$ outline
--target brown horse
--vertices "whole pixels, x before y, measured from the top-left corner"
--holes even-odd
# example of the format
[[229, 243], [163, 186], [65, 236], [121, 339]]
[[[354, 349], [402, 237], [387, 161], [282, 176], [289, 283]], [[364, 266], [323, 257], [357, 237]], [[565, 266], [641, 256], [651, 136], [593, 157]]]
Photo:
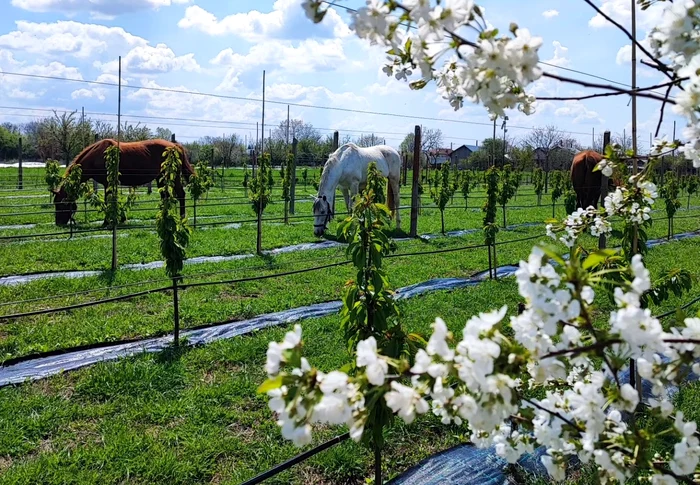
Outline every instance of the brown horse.
[[601, 194], [602, 171], [592, 171], [598, 163], [605, 158], [602, 155], [592, 150], [587, 150], [577, 154], [573, 159], [571, 170], [571, 179], [573, 187], [577, 195], [577, 208], [586, 208], [590, 206], [596, 207]]
[[[170, 147], [176, 147], [180, 154], [182, 162], [181, 174], [187, 183], [194, 171], [189, 161], [184, 147], [180, 144], [160, 139], [155, 139], [135, 142], [123, 142], [119, 144], [120, 152], [119, 170], [120, 174], [119, 181], [121, 185], [133, 187], [144, 185], [156, 179], [160, 187], [161, 164], [163, 160], [163, 152]], [[117, 146], [117, 141], [112, 139], [104, 139], [89, 146], [82, 151], [66, 169], [66, 173], [70, 172], [75, 166], [80, 166], [82, 171], [81, 181], [92, 179], [101, 184], [106, 188], [108, 185], [104, 153], [110, 146]], [[67, 225], [77, 209], [77, 203], [66, 200], [67, 194], [61, 186], [55, 193], [54, 201], [56, 209], [55, 219], [57, 225]], [[185, 193], [180, 177], [175, 184], [175, 193], [180, 202], [180, 216], [185, 217]]]

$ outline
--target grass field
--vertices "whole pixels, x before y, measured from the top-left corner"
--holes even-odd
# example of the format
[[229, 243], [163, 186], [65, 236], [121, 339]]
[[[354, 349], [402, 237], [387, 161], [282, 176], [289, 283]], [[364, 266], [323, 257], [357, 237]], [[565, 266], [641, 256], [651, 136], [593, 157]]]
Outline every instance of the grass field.
[[[281, 338], [286, 328], [276, 328], [212, 345], [123, 359], [33, 383], [0, 390], [0, 483], [238, 483], [298, 453], [294, 447], [283, 442], [265, 399], [254, 392], [265, 376], [262, 368], [268, 341]], [[80, 345], [163, 334], [172, 330], [171, 294], [157, 293], [121, 302], [4, 322], [0, 328], [0, 361]], [[193, 288], [181, 292], [181, 325], [186, 328], [338, 299], [353, 271], [347, 266], [264, 280]], [[123, 270], [82, 279], [49, 279], [0, 289], [0, 315], [56, 307], [167, 285], [163, 269], [136, 271]], [[0, 276], [32, 272], [108, 268], [111, 255], [111, 239], [79, 239], [47, 242], [40, 239], [0, 240]], [[400, 303], [403, 323], [411, 330], [426, 332], [434, 316], [442, 316], [454, 331], [460, 330], [469, 315], [505, 304], [514, 309], [519, 298], [512, 278], [452, 292], [438, 292]], [[283, 272], [345, 260], [342, 247], [252, 258], [228, 262], [185, 266], [185, 282], [222, 280]], [[435, 419], [426, 416], [410, 427], [399, 425], [390, 431], [384, 463], [386, 476], [395, 476], [428, 455], [465, 441], [465, 428], [445, 428]], [[269, 483], [361, 483], [371, 474], [372, 458], [360, 445], [345, 442], [273, 479]], [[399, 287], [438, 277], [465, 277], [489, 267], [484, 247], [447, 253], [394, 258], [388, 264], [391, 286]], [[195, 229], [187, 257], [254, 253], [255, 226], [251, 224], [229, 229], [215, 226]], [[312, 363], [327, 371], [349, 361], [335, 315], [302, 322], [305, 334], [312, 335], [306, 352]], [[0, 226], [38, 224], [35, 228], [0, 229], [0, 236], [55, 232], [51, 207], [39, 209], [48, 213], [10, 216], [13, 212], [39, 212], [21, 204], [48, 203], [47, 193], [36, 190], [37, 198], [7, 199], [20, 191], [0, 193]], [[242, 189], [213, 189], [198, 210], [198, 222], [252, 218], [253, 212], [243, 197]], [[651, 249], [647, 263], [653, 274], [681, 265], [700, 277], [696, 262], [700, 240], [684, 240]], [[159, 261], [158, 238], [147, 229], [121, 230], [118, 248], [121, 264]], [[302, 219], [289, 226], [265, 224], [263, 238], [266, 250], [314, 240], [310, 219]], [[465, 211], [462, 198], [455, 195], [455, 207], [446, 211], [446, 230], [481, 228], [483, 193], [479, 188]], [[400, 242], [399, 253], [424, 252], [482, 244], [483, 236], [479, 231], [467, 236]], [[553, 214], [548, 195], [542, 207], [508, 209], [508, 224], [539, 223]], [[528, 255], [534, 240], [498, 246], [498, 264], [515, 263]], [[441, 220], [437, 209], [424, 208], [419, 219], [419, 233], [439, 233]], [[515, 228], [498, 234], [499, 242], [544, 234], [544, 226]], [[142, 196], [138, 219], [152, 219], [132, 225], [152, 224], [158, 196]], [[675, 232], [697, 230], [699, 210], [681, 211]], [[692, 415], [700, 388], [688, 385], [679, 399]], [[530, 186], [524, 186], [512, 206], [537, 204]], [[666, 236], [666, 221], [658, 220], [650, 230], [650, 238]], [[316, 435], [317, 443], [343, 431], [329, 427]], [[282, 215], [279, 200], [266, 210], [266, 218]], [[657, 314], [674, 308], [682, 302], [675, 299], [653, 310]], [[310, 202], [299, 202], [297, 214], [310, 214]], [[402, 212], [403, 229], [408, 229], [409, 212]], [[403, 187], [402, 203], [408, 205], [409, 188]], [[88, 213], [88, 222], [98, 220], [97, 214]], [[233, 184], [241, 174], [231, 170]], [[684, 301], [700, 294], [698, 287]], [[592, 237], [585, 244], [595, 246]]]

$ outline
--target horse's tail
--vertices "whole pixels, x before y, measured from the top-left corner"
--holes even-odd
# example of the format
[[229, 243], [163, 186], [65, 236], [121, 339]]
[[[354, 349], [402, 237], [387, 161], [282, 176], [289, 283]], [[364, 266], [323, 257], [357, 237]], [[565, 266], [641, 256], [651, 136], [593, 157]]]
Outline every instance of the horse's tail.
[[387, 180], [387, 204], [393, 216], [395, 209], [395, 195], [392, 187], [391, 180], [389, 177]]
[[184, 146], [180, 143], [176, 143], [177, 148], [181, 152], [182, 160], [182, 174], [184, 178], [186, 183], [189, 183], [190, 177], [192, 175], [195, 173], [194, 169], [191, 164], [188, 157], [187, 152]]

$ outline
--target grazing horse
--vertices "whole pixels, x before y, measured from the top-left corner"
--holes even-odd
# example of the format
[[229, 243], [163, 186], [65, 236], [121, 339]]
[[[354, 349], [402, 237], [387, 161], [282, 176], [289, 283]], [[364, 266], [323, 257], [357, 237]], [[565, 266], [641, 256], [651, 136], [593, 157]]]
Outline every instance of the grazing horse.
[[[194, 172], [182, 145], [161, 139], [153, 139], [135, 142], [123, 142], [119, 144], [120, 151], [119, 168], [120, 175], [119, 180], [121, 185], [135, 187], [143, 185], [158, 179], [158, 186], [162, 185], [159, 178], [164, 151], [170, 147], [176, 147], [182, 160], [181, 173], [187, 183]], [[112, 139], [104, 139], [89, 146], [82, 151], [66, 169], [67, 174], [76, 166], [82, 167], [81, 183], [92, 179], [107, 188], [108, 184], [104, 153], [110, 146], [117, 146], [117, 141]], [[67, 225], [78, 206], [75, 202], [66, 200], [67, 194], [61, 186], [55, 193], [54, 201], [56, 209], [55, 219], [57, 225]], [[177, 179], [174, 191], [180, 202], [180, 216], [185, 217], [185, 193], [181, 180]]]
[[314, 200], [313, 208], [314, 220], [314, 234], [319, 237], [325, 232], [327, 225], [332, 219], [336, 188], [341, 187], [348, 212], [351, 210], [354, 197], [366, 186], [368, 167], [371, 162], [376, 162], [378, 171], [384, 176], [388, 178], [387, 191], [387, 204], [395, 215], [397, 228], [401, 227], [399, 214], [400, 198], [399, 194], [400, 184], [401, 157], [394, 148], [384, 145], [369, 147], [360, 147], [352, 143], [346, 143], [330, 155], [324, 166], [318, 189], [318, 195]]
[[577, 207], [585, 209], [592, 205], [596, 209], [601, 192], [602, 171], [592, 171], [595, 167], [604, 157], [600, 154], [592, 150], [587, 150], [577, 154], [573, 159], [571, 170], [571, 179], [573, 187], [577, 195]]

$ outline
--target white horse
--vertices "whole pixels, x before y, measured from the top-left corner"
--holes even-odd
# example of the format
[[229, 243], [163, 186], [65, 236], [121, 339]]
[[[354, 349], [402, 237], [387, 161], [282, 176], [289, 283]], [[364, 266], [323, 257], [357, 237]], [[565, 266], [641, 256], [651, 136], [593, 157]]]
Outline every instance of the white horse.
[[348, 212], [351, 210], [354, 197], [366, 186], [368, 167], [371, 162], [376, 162], [378, 171], [384, 176], [388, 178], [387, 191], [387, 206], [395, 213], [397, 229], [400, 227], [399, 207], [400, 203], [399, 189], [400, 185], [401, 158], [399, 154], [394, 148], [384, 145], [369, 147], [360, 147], [352, 143], [346, 143], [330, 155], [324, 166], [318, 189], [318, 195], [314, 200], [313, 208], [314, 220], [314, 234], [319, 237], [324, 233], [333, 215], [336, 188], [340, 187], [343, 194]]

